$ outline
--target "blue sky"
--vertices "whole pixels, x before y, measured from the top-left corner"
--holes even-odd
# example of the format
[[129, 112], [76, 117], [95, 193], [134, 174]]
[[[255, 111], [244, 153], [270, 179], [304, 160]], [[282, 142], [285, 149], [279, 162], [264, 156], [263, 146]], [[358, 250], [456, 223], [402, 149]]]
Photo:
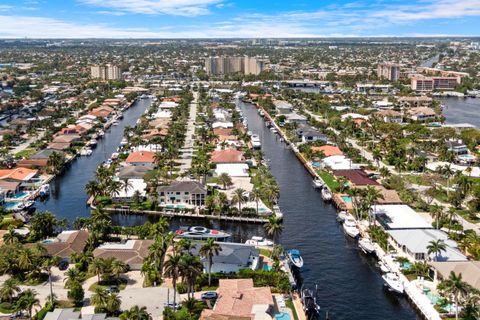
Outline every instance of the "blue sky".
[[371, 36], [427, 36], [450, 35], [480, 36], [480, 0], [421, 0], [417, 1], [401, 0], [330, 1], [324, 0], [273, 0], [269, 1], [235, 0], [0, 0], [0, 38], [214, 38], [259, 37], [328, 37]]

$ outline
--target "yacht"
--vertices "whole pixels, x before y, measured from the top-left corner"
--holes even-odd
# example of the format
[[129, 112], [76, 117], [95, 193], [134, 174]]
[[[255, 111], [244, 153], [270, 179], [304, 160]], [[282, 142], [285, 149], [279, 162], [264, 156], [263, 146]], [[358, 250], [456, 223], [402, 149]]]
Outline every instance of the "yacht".
[[39, 191], [39, 195], [42, 197], [44, 197], [48, 195], [49, 193], [50, 188], [49, 184], [44, 184], [40, 187]]
[[355, 238], [359, 235], [359, 231], [356, 225], [355, 221], [352, 216], [348, 216], [345, 219], [344, 223], [343, 221], [343, 228], [346, 234], [351, 237], [354, 238]]
[[380, 269], [383, 273], [389, 273], [391, 271], [387, 265], [382, 261], [380, 261], [379, 260], [378, 265]]
[[343, 223], [347, 217], [348, 215], [349, 214], [345, 211], [340, 211], [339, 213], [338, 211], [337, 217], [337, 221], [338, 221]]
[[274, 244], [274, 242], [265, 238], [257, 236], [253, 236], [253, 237], [245, 242], [245, 244], [257, 246], [273, 246]]
[[276, 128], [272, 126], [271, 128], [270, 126], [270, 131], [275, 134], [279, 133], [278, 132]]
[[113, 127], [114, 126], [118, 126], [119, 124], [120, 123], [116, 120], [112, 122]]
[[325, 201], [329, 201], [331, 200], [333, 196], [329, 189], [324, 187], [323, 189], [322, 187], [321, 195], [323, 200]]
[[317, 189], [321, 189], [323, 186], [323, 182], [320, 178], [316, 177], [317, 178], [313, 179], [312, 183], [314, 188]]
[[261, 144], [259, 136], [256, 134], [252, 134], [251, 138], [252, 146], [254, 149], [258, 149], [261, 148]]
[[359, 241], [359, 246], [364, 253], [369, 254], [375, 253], [375, 247], [373, 242], [368, 238], [361, 238]]
[[95, 147], [97, 145], [97, 141], [94, 139], [92, 139], [86, 144], [91, 147]]
[[265, 112], [262, 110], [260, 108], [258, 112], [261, 117], [264, 117], [265, 116]]
[[232, 235], [221, 231], [214, 230], [201, 226], [192, 226], [190, 227], [180, 227], [180, 229], [176, 230], [175, 233], [179, 237], [199, 240], [203, 240], [211, 238], [218, 240], [223, 240], [228, 238]]
[[303, 263], [303, 259], [300, 254], [300, 251], [296, 249], [292, 249], [287, 251], [287, 255], [291, 263], [298, 268], [302, 268], [304, 261]]
[[89, 156], [91, 155], [93, 151], [91, 149], [87, 148], [84, 149], [83, 148], [80, 152], [80, 155], [83, 156]]
[[279, 206], [275, 204], [272, 208], [273, 212], [277, 218], [281, 220], [282, 218], [283, 220], [283, 213], [282, 213], [280, 208]]
[[390, 291], [400, 294], [404, 294], [404, 287], [401, 281], [398, 276], [395, 273], [389, 272], [385, 274], [382, 277], [386, 285]]

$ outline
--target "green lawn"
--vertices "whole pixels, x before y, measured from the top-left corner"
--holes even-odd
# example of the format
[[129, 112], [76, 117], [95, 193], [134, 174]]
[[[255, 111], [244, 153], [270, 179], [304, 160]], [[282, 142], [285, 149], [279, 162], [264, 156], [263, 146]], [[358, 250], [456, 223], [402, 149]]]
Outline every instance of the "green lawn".
[[325, 171], [321, 170], [317, 170], [317, 172], [324, 182], [325, 182], [332, 192], [336, 191], [337, 189], [340, 185], [339, 184], [333, 175]]
[[414, 184], [428, 186], [429, 184], [424, 178], [422, 175], [402, 175], [402, 177], [406, 179], [409, 182]]
[[33, 155], [37, 152], [36, 149], [31, 148], [27, 148], [15, 154], [15, 158], [19, 159], [24, 158], [28, 158]]
[[289, 309], [291, 309], [292, 312], [294, 317], [294, 320], [298, 320], [298, 316], [292, 300], [289, 299], [285, 301], [286, 305]]

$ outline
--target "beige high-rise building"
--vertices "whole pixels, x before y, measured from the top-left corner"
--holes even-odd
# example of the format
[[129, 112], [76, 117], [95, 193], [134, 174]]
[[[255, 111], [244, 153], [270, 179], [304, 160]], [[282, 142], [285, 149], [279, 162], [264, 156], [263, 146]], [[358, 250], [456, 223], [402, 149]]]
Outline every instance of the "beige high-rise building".
[[243, 57], [234, 56], [232, 57], [210, 57], [205, 59], [205, 69], [208, 75], [223, 75], [227, 74], [240, 72], [246, 74], [253, 74], [257, 75], [264, 70], [264, 62], [252, 57], [247, 56]]
[[400, 75], [400, 65], [394, 63], [390, 63], [388, 62], [386, 63], [380, 63], [377, 68], [377, 76], [380, 78], [387, 79], [390, 81], [396, 81], [399, 79]]
[[121, 79], [121, 71], [119, 67], [115, 65], [111, 64], [106, 64], [108, 65], [92, 65], [91, 68], [91, 77], [96, 79], [107, 80], [117, 80]]

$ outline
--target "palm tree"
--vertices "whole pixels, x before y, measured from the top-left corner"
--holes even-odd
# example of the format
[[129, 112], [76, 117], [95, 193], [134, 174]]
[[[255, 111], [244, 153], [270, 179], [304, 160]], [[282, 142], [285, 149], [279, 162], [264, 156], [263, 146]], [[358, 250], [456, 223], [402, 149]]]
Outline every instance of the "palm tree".
[[144, 305], [143, 307], [133, 306], [128, 310], [124, 311], [120, 316], [120, 320], [151, 320], [152, 316], [148, 313], [146, 308]]
[[283, 230], [283, 226], [281, 222], [281, 219], [274, 214], [270, 215], [272, 216], [269, 216], [268, 221], [269, 222], [265, 223], [264, 228], [265, 229], [267, 234], [275, 239], [278, 237]]
[[124, 193], [125, 191], [125, 196], [127, 196], [128, 192], [129, 189], [133, 188], [133, 186], [132, 182], [128, 179], [122, 179], [123, 189]]
[[241, 188], [238, 188], [234, 190], [234, 191], [232, 199], [233, 203], [237, 203], [238, 205], [239, 214], [241, 214], [241, 207], [243, 203], [247, 200], [244, 194], [245, 194], [245, 190]]
[[121, 301], [118, 295], [119, 294], [113, 293], [108, 295], [105, 308], [108, 312], [108, 313], [113, 314], [117, 313], [120, 309], [121, 305]]
[[3, 239], [4, 243], [9, 245], [17, 243], [20, 241], [20, 235], [17, 233], [16, 233], [14, 228], [13, 227], [9, 227], [8, 231], [4, 234]]
[[436, 222], [436, 229], [439, 229], [439, 222], [443, 215], [443, 210], [442, 206], [438, 205], [439, 204], [435, 204], [430, 207], [430, 212], [435, 220]]
[[0, 288], [0, 299], [3, 301], [7, 301], [12, 304], [13, 299], [17, 294], [21, 292], [21, 290], [17, 283], [17, 281], [13, 278], [8, 278], [8, 279], [4, 281], [4, 282]]
[[255, 201], [256, 205], [256, 213], [258, 216], [259, 212], [259, 201], [260, 201], [263, 194], [261, 190], [258, 188], [256, 187], [250, 192], [250, 196], [251, 200]]
[[89, 272], [93, 273], [93, 274], [97, 275], [98, 282], [100, 282], [100, 277], [102, 274], [105, 268], [105, 260], [101, 258], [96, 258], [92, 260], [89, 266]]
[[458, 320], [459, 310], [460, 298], [465, 296], [468, 294], [469, 286], [466, 282], [463, 281], [461, 274], [455, 274], [452, 270], [449, 276], [449, 278], [441, 282], [439, 286], [441, 290], [448, 294], [453, 295], [454, 299], [455, 307], [455, 319]]
[[64, 279], [66, 288], [69, 288], [70, 285], [75, 282], [79, 282], [79, 280], [81, 276], [80, 272], [77, 267], [71, 267], [73, 268], [69, 268], [65, 273], [65, 277], [66, 276]]
[[62, 169], [64, 164], [64, 157], [59, 153], [54, 151], [54, 152], [49, 155], [47, 162], [47, 166], [52, 174], [56, 175], [61, 172]]
[[21, 293], [21, 294], [17, 302], [17, 308], [21, 310], [25, 310], [29, 313], [29, 318], [32, 319], [32, 310], [34, 306], [40, 306], [40, 304], [39, 300], [36, 295], [37, 295], [36, 291], [32, 289], [28, 289]]
[[222, 250], [221, 246], [217, 243], [216, 244], [213, 238], [209, 238], [203, 246], [201, 247], [199, 252], [200, 256], [204, 258], [204, 259], [208, 259], [208, 283], [210, 287], [211, 285], [211, 271], [213, 263], [213, 257], [218, 255], [221, 250], [222, 252]]
[[365, 199], [367, 207], [368, 213], [369, 218], [372, 218], [371, 212], [372, 210], [371, 209], [372, 205], [375, 205], [379, 199], [384, 199], [384, 195], [380, 192], [380, 190], [372, 186], [368, 186], [365, 190]]
[[174, 292], [173, 300], [174, 310], [176, 307], [176, 298], [177, 282], [178, 278], [180, 275], [181, 261], [181, 257], [183, 257], [179, 254], [172, 254], [174, 255], [169, 254], [167, 257], [167, 261], [165, 262], [164, 271], [165, 276], [169, 277], [172, 279], [172, 283]]
[[54, 295], [53, 291], [52, 278], [52, 267], [56, 265], [60, 262], [61, 258], [57, 256], [51, 258], [45, 259], [42, 268], [47, 272], [48, 276], [48, 280], [50, 288], [50, 295], [51, 303], [53, 306], [53, 301]]
[[190, 294], [192, 294], [192, 299], [195, 287], [195, 282], [196, 278], [202, 274], [203, 270], [203, 265], [198, 257], [190, 254], [182, 255], [181, 261], [180, 272], [183, 278], [185, 278], [187, 285], [187, 297], [190, 298]]
[[102, 287], [96, 287], [95, 289], [95, 293], [93, 294], [91, 298], [91, 302], [93, 306], [98, 309], [106, 309], [108, 301], [109, 295], [106, 290]]
[[219, 183], [223, 185], [224, 190], [225, 190], [230, 186], [233, 184], [232, 181], [231, 176], [230, 178], [229, 174], [224, 172], [218, 176], [218, 179]]
[[433, 254], [435, 255], [434, 261], [438, 261], [438, 257], [441, 253], [446, 251], [446, 245], [444, 241], [442, 240], [431, 240], [428, 245], [427, 247], [427, 251], [428, 255]]
[[101, 193], [101, 191], [100, 186], [97, 181], [92, 180], [88, 182], [87, 183], [85, 187], [85, 192], [91, 197], [95, 198], [97, 195]]
[[112, 273], [117, 279], [118, 280], [121, 274], [125, 273], [129, 270], [129, 266], [124, 262], [120, 260], [116, 259], [114, 259], [111, 264], [111, 271]]

